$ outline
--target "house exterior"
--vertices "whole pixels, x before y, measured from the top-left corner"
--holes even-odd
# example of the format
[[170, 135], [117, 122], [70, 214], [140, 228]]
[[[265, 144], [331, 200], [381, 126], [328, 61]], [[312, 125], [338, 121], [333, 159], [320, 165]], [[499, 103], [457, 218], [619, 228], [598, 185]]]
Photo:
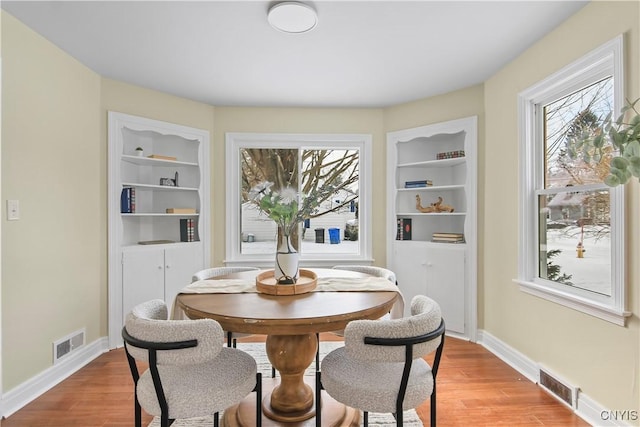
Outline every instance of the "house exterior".
[[[22, 211], [21, 221], [2, 221], [1, 283], [2, 397], [0, 409], [7, 415], [107, 349], [107, 111], [112, 110], [207, 129], [211, 134], [212, 265], [223, 265], [225, 257], [225, 193], [224, 136], [226, 132], [288, 132], [365, 133], [373, 135], [373, 168], [384, 172], [386, 132], [475, 115], [479, 116], [478, 169], [479, 230], [478, 307], [479, 342], [523, 372], [534, 372], [541, 365], [580, 388], [579, 413], [595, 422], [603, 411], [640, 411], [640, 394], [637, 379], [640, 368], [640, 263], [630, 261], [640, 259], [640, 185], [636, 179], [627, 187], [627, 284], [630, 310], [635, 314], [622, 327], [519, 291], [513, 280], [517, 276], [518, 230], [518, 151], [517, 100], [519, 92], [621, 33], [626, 34], [626, 98], [640, 98], [640, 3], [593, 1], [481, 84], [409, 103], [379, 109], [275, 108], [218, 107], [119, 82], [97, 74], [3, 11], [1, 29], [2, 85], [2, 199], [20, 199]], [[62, 366], [52, 365], [52, 341], [84, 327], [88, 346], [76, 360]], [[385, 195], [378, 191], [373, 198], [373, 256], [377, 265], [384, 266], [389, 236], [385, 236]], [[385, 188], [386, 177], [383, 172], [373, 175], [373, 188]], [[637, 426], [637, 419], [624, 422]], [[619, 423], [608, 419], [606, 426]]]

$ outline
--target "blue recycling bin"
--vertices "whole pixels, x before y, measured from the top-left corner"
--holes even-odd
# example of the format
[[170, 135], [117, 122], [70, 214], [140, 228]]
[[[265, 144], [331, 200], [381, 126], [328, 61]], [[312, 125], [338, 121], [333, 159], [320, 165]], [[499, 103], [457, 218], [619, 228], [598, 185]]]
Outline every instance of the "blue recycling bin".
[[329, 228], [328, 231], [329, 232], [329, 236], [330, 244], [339, 244], [340, 242], [340, 229], [338, 228]]

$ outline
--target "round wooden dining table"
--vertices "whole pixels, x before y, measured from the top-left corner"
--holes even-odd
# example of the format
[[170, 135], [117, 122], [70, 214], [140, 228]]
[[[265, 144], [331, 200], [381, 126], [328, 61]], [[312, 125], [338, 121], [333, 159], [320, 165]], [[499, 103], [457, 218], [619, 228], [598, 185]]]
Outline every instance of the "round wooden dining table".
[[[189, 319], [211, 318], [219, 322], [224, 330], [242, 333], [266, 335], [266, 353], [272, 365], [280, 373], [280, 379], [263, 379], [263, 426], [315, 426], [314, 378], [304, 376], [304, 372], [314, 360], [318, 343], [316, 333], [343, 330], [350, 321], [358, 319], [377, 319], [390, 311], [399, 295], [393, 291], [347, 291], [333, 292], [318, 291], [295, 295], [272, 295], [260, 293], [214, 293], [180, 294], [175, 301]], [[359, 425], [359, 411], [347, 407], [335, 401], [323, 391], [322, 398], [322, 425]], [[231, 427], [247, 427], [257, 425], [255, 417], [255, 399], [251, 395], [245, 401], [224, 411], [224, 425]], [[365, 273], [328, 269], [312, 269], [320, 278], [367, 277]], [[259, 271], [249, 271], [217, 277], [213, 279], [243, 279], [254, 280]]]

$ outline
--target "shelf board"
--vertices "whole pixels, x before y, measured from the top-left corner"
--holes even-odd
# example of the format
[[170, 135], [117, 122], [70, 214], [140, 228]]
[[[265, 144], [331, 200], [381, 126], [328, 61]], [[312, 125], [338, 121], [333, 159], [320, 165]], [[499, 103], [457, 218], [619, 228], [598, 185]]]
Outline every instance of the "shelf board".
[[434, 242], [430, 240], [421, 240], [413, 239], [411, 240], [395, 240], [395, 242], [401, 244], [405, 244], [405, 242], [416, 242], [425, 244], [429, 246], [444, 246], [448, 248], [454, 247], [459, 248], [464, 248], [467, 244], [467, 242], [456, 243], [442, 242]]
[[462, 185], [444, 185], [440, 186], [433, 186], [419, 187], [405, 188], [403, 187], [397, 188], [397, 192], [402, 192], [425, 191], [437, 191], [460, 190], [464, 190], [466, 186]]
[[139, 244], [138, 242], [128, 243], [123, 243], [122, 248], [129, 250], [150, 250], [161, 248], [188, 245], [200, 244], [202, 241], [184, 242], [179, 241], [175, 241], [171, 243], [145, 244]]
[[460, 164], [464, 164], [466, 161], [466, 157], [460, 157], [456, 158], [436, 160], [432, 160], [417, 162], [406, 163], [398, 164], [396, 168], [406, 168], [429, 167], [448, 167], [455, 166]]
[[465, 216], [467, 212], [454, 212], [450, 213], [448, 212], [432, 213], [410, 212], [397, 212], [396, 215], [397, 217], [416, 216]]
[[123, 217], [184, 217], [199, 216], [199, 213], [183, 214], [156, 213], [121, 213], [122, 218]]
[[142, 166], [192, 166], [199, 167], [198, 163], [188, 162], [160, 159], [156, 159], [145, 157], [126, 155], [122, 155], [121, 160], [134, 164]]
[[175, 191], [199, 191], [199, 188], [187, 187], [165, 186], [158, 185], [144, 184], [127, 182], [123, 182], [122, 185], [124, 187], [134, 187], [138, 189], [145, 190], [154, 190]]

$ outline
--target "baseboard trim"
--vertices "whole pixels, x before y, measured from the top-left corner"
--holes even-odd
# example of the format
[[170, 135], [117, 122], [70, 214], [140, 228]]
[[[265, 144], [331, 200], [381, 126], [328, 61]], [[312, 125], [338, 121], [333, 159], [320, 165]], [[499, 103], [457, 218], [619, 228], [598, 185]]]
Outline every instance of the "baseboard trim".
[[478, 343], [523, 375], [532, 382], [537, 383], [539, 382], [538, 364], [520, 352], [500, 340], [486, 331], [482, 330], [478, 330]]
[[[539, 364], [489, 333], [483, 330], [479, 330], [477, 343], [481, 345], [520, 373], [534, 383], [539, 384]], [[580, 391], [577, 398], [576, 408], [573, 412], [578, 416], [591, 425], [602, 427], [631, 427], [635, 425], [629, 423], [629, 418], [634, 414], [624, 414], [606, 408], [591, 398], [587, 395]], [[552, 394], [548, 394], [564, 404], [568, 409], [573, 409]], [[639, 415], [635, 413], [635, 418]]]
[[0, 403], [0, 409], [2, 417], [6, 418], [29, 403], [34, 400], [108, 350], [108, 341], [107, 337], [102, 337], [71, 354], [64, 361], [52, 366], [16, 387], [3, 394]]

